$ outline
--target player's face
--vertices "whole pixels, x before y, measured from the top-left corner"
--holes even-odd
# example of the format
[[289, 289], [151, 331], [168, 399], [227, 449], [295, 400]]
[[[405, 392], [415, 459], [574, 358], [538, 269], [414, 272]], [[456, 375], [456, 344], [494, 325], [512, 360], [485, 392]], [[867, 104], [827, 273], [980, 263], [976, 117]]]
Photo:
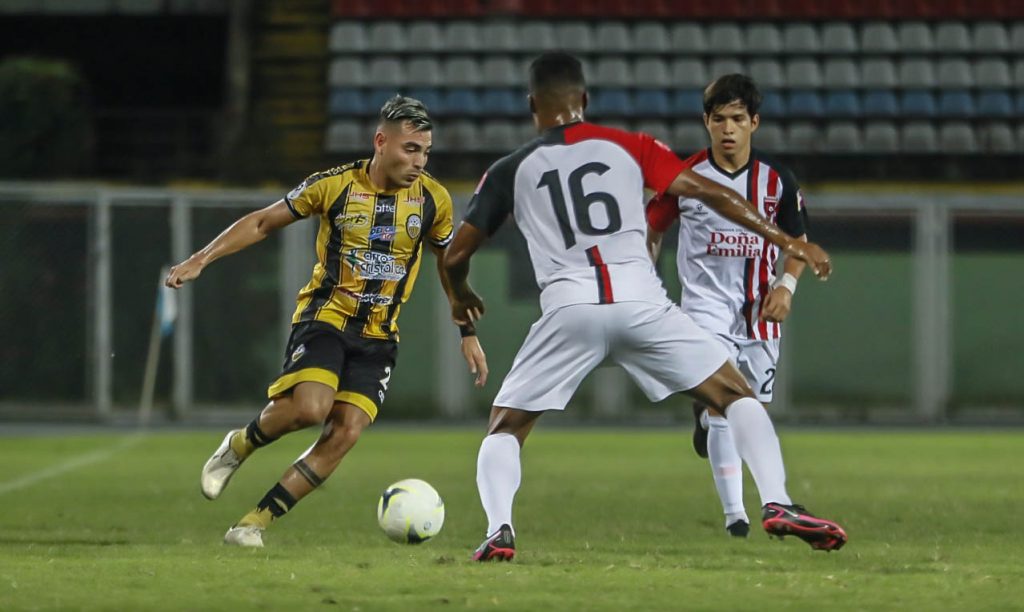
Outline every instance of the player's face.
[[405, 188], [411, 186], [424, 170], [432, 144], [432, 131], [414, 131], [410, 122], [404, 122], [400, 125], [384, 126], [375, 134], [375, 150], [388, 181], [392, 187]]
[[759, 124], [759, 114], [751, 117], [745, 105], [738, 100], [714, 109], [712, 113], [704, 115], [705, 124], [710, 136], [713, 148], [727, 154], [745, 151], [750, 147], [751, 137]]

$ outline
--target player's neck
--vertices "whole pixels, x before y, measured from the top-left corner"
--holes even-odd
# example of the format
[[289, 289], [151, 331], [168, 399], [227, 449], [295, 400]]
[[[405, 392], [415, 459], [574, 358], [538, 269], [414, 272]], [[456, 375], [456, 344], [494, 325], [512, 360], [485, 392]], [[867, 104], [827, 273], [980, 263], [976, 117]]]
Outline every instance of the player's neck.
[[584, 120], [582, 108], [575, 107], [573, 108], [563, 108], [556, 111], [537, 112], [535, 123], [539, 132], [543, 132], [549, 129], [569, 124], [581, 122]]
[[712, 146], [712, 154], [715, 164], [728, 172], [735, 172], [747, 165], [750, 159], [752, 147], [748, 146], [743, 149], [738, 151], [727, 153]]
[[398, 190], [399, 187], [391, 184], [377, 157], [375, 155], [370, 161], [367, 168], [366, 174], [372, 186], [379, 192], [390, 192]]

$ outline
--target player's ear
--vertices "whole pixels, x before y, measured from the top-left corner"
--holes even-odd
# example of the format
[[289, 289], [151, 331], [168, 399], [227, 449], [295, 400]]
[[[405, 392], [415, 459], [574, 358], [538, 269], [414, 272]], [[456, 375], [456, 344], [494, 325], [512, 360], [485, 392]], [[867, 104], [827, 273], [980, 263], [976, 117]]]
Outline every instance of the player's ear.
[[751, 131], [752, 133], [758, 129], [759, 125], [760, 118], [759, 114], [755, 113], [751, 119]]
[[376, 132], [374, 136], [374, 149], [376, 153], [381, 153], [385, 143], [386, 143], [386, 136], [384, 133], [383, 129], [379, 127]]
[[706, 128], [710, 130], [710, 124], [709, 122], [710, 118], [708, 113], [703, 113], [703, 121]]

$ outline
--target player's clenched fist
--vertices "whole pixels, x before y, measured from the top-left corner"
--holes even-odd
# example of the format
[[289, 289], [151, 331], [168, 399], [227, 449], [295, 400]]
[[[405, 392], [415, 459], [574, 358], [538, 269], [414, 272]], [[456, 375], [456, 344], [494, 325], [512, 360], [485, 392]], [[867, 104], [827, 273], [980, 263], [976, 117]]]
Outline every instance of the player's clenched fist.
[[203, 266], [202, 262], [193, 257], [171, 268], [165, 281], [166, 286], [172, 288], [179, 288], [186, 282], [193, 280], [199, 276], [202, 270]]
[[827, 252], [815, 243], [805, 242], [798, 240], [791, 240], [785, 249], [786, 255], [794, 257], [807, 263], [811, 268], [816, 276], [821, 280], [827, 280], [832, 272], [832, 266], [830, 258]]

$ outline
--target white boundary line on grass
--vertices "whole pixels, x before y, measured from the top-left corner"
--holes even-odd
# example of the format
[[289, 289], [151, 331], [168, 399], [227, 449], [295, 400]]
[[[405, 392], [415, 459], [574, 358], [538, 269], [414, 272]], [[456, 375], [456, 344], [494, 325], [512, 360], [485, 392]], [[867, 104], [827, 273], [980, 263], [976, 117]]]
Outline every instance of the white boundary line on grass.
[[40, 482], [109, 458], [120, 451], [125, 450], [139, 443], [147, 434], [137, 433], [124, 438], [118, 443], [112, 446], [72, 457], [68, 460], [10, 481], [0, 483], [0, 496], [18, 490], [29, 487]]

